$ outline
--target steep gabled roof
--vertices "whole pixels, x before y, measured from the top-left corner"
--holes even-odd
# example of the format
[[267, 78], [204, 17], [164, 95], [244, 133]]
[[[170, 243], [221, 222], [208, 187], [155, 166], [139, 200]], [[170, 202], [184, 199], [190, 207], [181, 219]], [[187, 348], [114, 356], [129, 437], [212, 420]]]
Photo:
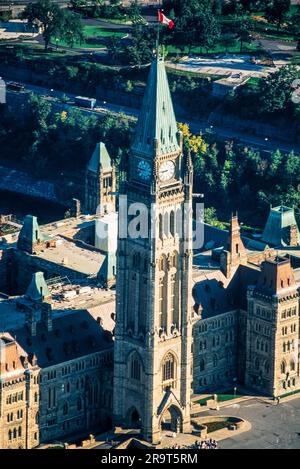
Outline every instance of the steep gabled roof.
[[34, 243], [38, 241], [43, 241], [44, 238], [41, 232], [37, 221], [37, 217], [31, 215], [27, 215], [24, 219], [24, 223], [19, 235], [19, 240], [26, 240], [27, 242]]
[[108, 172], [112, 170], [111, 161], [111, 159], [104, 143], [103, 142], [99, 142], [96, 146], [92, 156], [88, 164], [87, 168], [88, 170], [93, 172], [98, 173], [101, 168], [104, 172]]
[[263, 234], [263, 241], [271, 245], [276, 246], [285, 246], [289, 244], [289, 233], [290, 227], [294, 225], [297, 229], [297, 233], [298, 243], [300, 243], [300, 234], [295, 217], [294, 210], [295, 209], [284, 206], [279, 206], [277, 207], [271, 207], [269, 215]]
[[35, 273], [34, 273], [30, 284], [26, 292], [26, 296], [31, 299], [35, 301], [43, 300], [43, 299], [51, 296], [44, 278], [44, 276], [43, 272], [37, 272]]
[[[135, 137], [132, 150], [143, 155], [154, 156], [155, 152], [159, 155], [167, 154], [178, 151], [179, 147], [177, 137], [177, 125], [172, 102], [164, 61], [160, 58], [156, 58], [152, 62], [142, 106], [137, 124]], [[156, 140], [158, 145], [156, 151]]]
[[42, 368], [55, 365], [104, 350], [112, 349], [113, 345], [112, 334], [104, 329], [92, 316], [87, 310], [76, 310], [74, 313], [55, 318], [53, 320], [53, 327], [51, 331], [47, 331], [46, 327], [42, 322], [38, 322], [35, 336], [31, 335], [27, 326], [25, 325], [18, 329], [11, 331], [16, 336], [16, 340], [25, 351], [31, 361], [34, 354], [37, 360], [37, 364]]

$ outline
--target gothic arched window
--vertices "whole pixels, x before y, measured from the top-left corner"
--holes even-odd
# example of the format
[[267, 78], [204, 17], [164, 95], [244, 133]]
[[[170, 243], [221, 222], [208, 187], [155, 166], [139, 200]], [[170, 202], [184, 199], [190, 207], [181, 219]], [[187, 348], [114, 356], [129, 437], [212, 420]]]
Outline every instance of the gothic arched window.
[[164, 271], [165, 269], [165, 256], [161, 256], [159, 260], [159, 269], [160, 271]]
[[163, 217], [161, 213], [159, 216], [159, 237], [162, 241], [164, 232], [163, 225]]
[[130, 370], [130, 375], [132, 379], [139, 381], [141, 380], [141, 365], [140, 360], [138, 356], [134, 355], [131, 359]]
[[164, 360], [163, 365], [163, 382], [175, 379], [175, 372], [176, 364], [174, 355], [170, 353], [168, 353]]
[[200, 362], [199, 367], [200, 365], [200, 371], [204, 371], [205, 369], [205, 364], [204, 359], [201, 359]]
[[290, 365], [290, 369], [291, 371], [295, 371], [295, 361], [293, 360], [291, 360]]
[[214, 355], [213, 360], [213, 366], [216, 367], [218, 366], [218, 360], [217, 355]]
[[270, 369], [270, 365], [268, 361], [266, 361], [265, 364], [265, 373], [268, 374], [269, 374]]
[[68, 413], [68, 404], [66, 403], [64, 403], [63, 408], [63, 415], [67, 415]]
[[170, 213], [170, 233], [174, 238], [175, 234], [175, 215], [173, 209]]
[[280, 369], [282, 374], [285, 374], [286, 372], [286, 364], [283, 360], [280, 367]]

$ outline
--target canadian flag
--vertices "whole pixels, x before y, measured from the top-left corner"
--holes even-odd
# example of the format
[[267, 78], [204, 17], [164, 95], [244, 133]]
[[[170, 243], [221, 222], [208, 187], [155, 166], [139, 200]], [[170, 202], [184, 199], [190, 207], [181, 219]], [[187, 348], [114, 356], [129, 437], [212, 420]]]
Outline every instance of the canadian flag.
[[166, 17], [159, 9], [158, 12], [158, 18], [160, 23], [168, 25], [169, 28], [172, 29], [173, 29], [174, 25], [174, 22]]

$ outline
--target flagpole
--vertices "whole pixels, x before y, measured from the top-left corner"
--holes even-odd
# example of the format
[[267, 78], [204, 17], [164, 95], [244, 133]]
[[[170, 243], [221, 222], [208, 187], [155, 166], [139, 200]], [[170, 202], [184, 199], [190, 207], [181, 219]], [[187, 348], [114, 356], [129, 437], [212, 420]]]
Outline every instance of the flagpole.
[[157, 37], [156, 42], [157, 56], [157, 60], [159, 57], [159, 48], [160, 32], [160, 22], [158, 17], [157, 30]]

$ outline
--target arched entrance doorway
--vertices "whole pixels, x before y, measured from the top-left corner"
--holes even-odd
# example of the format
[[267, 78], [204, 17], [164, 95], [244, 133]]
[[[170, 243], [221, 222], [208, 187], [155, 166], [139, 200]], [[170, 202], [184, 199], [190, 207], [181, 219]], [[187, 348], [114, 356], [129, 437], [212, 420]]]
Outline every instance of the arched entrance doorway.
[[172, 405], [166, 409], [163, 414], [161, 420], [161, 430], [164, 431], [181, 432], [182, 430], [182, 415], [180, 411], [176, 406]]
[[130, 428], [141, 428], [141, 418], [139, 414], [139, 413], [135, 407], [132, 407], [128, 412], [128, 419], [127, 417], [128, 424]]

